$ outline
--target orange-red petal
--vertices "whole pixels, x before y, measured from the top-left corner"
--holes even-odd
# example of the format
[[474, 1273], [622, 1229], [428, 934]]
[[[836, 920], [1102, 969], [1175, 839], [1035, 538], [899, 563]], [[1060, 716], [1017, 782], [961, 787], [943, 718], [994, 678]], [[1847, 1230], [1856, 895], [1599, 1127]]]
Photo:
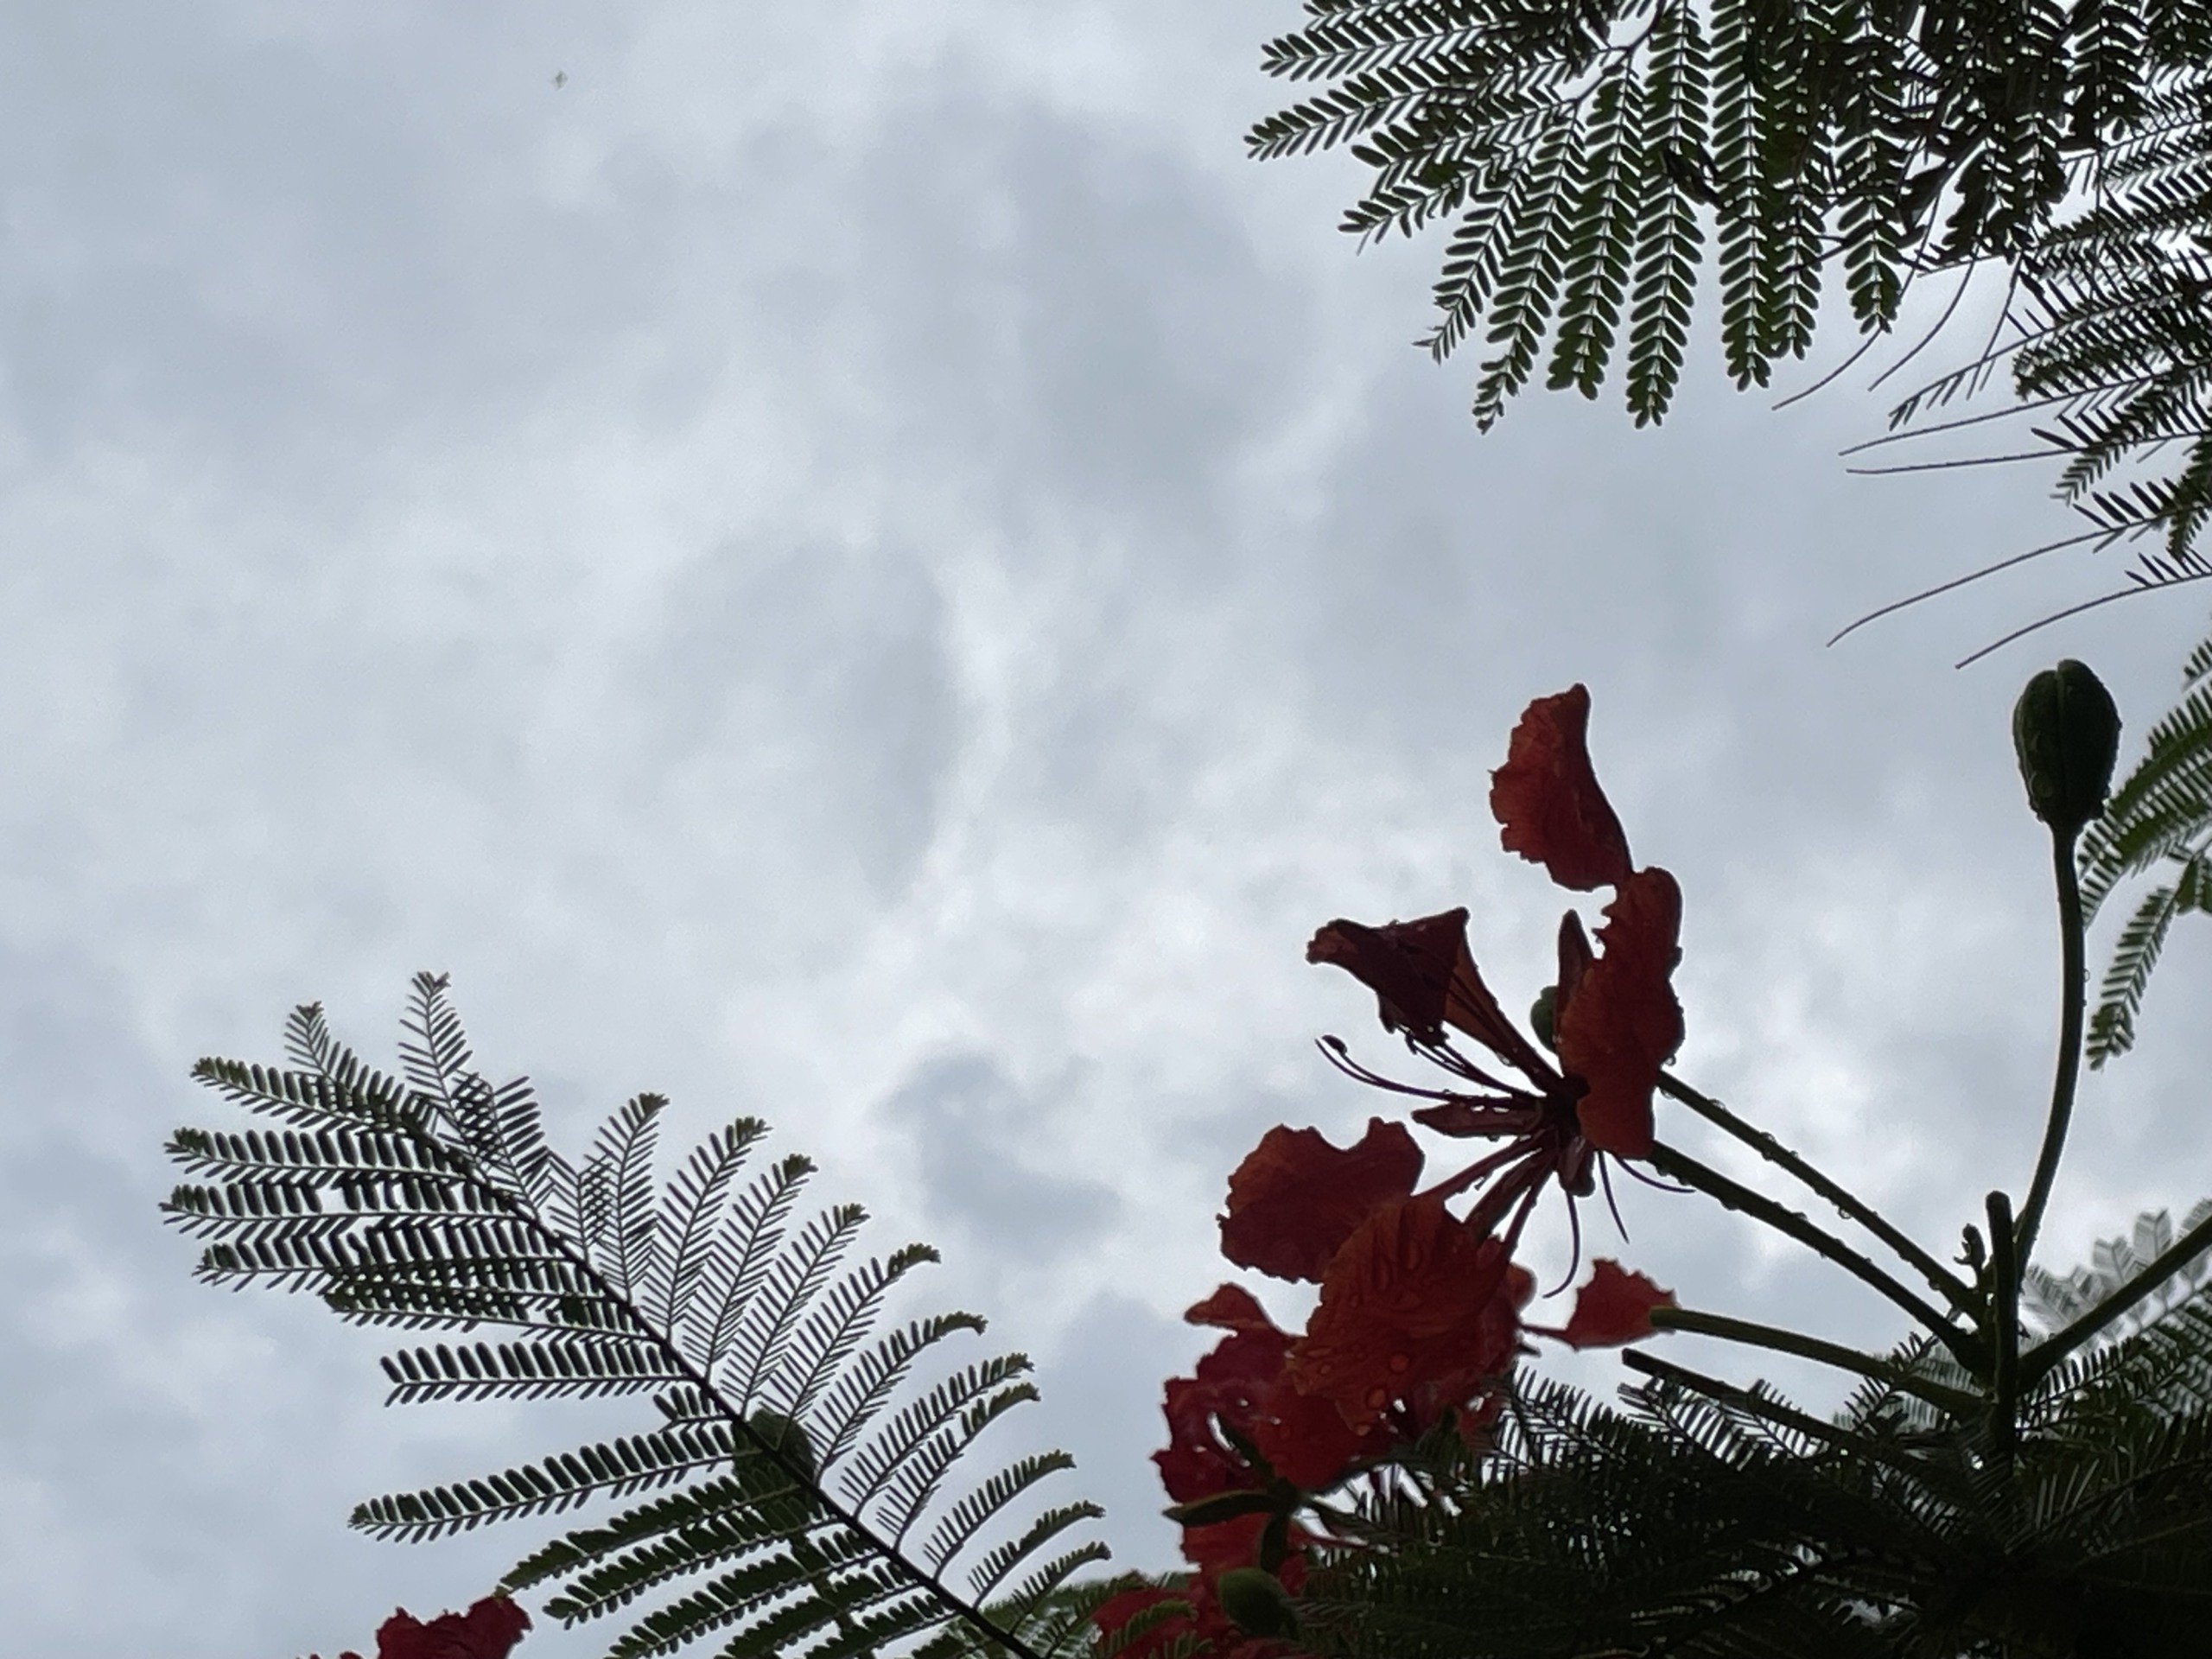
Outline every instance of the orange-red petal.
[[1434, 1198], [1413, 1198], [1383, 1205], [1346, 1242], [1323, 1279], [1321, 1296], [1305, 1335], [1292, 1347], [1287, 1372], [1300, 1389], [1329, 1399], [1353, 1427], [1366, 1430], [1393, 1404], [1415, 1405], [1425, 1416], [1468, 1400], [1510, 1364], [1518, 1339], [1517, 1302], [1526, 1294], [1526, 1273], [1514, 1266], [1499, 1240], [1474, 1233]]
[[1563, 693], [1535, 700], [1527, 709], [1511, 735], [1506, 763], [1492, 773], [1491, 806], [1501, 826], [1503, 848], [1545, 866], [1554, 882], [1583, 892], [1624, 880], [1633, 868], [1624, 832], [1597, 781], [1586, 747], [1590, 696], [1579, 683]]
[[1578, 1292], [1573, 1312], [1560, 1336], [1571, 1346], [1584, 1348], [1625, 1344], [1655, 1333], [1649, 1315], [1656, 1307], [1675, 1306], [1675, 1296], [1642, 1274], [1627, 1270], [1612, 1260], [1601, 1258], [1594, 1261], [1592, 1278]]
[[1422, 1153], [1402, 1125], [1376, 1118], [1357, 1145], [1339, 1150], [1315, 1130], [1273, 1127], [1230, 1177], [1226, 1212], [1220, 1220], [1223, 1254], [1231, 1262], [1287, 1280], [1318, 1281], [1344, 1242], [1380, 1204], [1411, 1194], [1422, 1166]]
[[1661, 1068], [1679, 1046], [1683, 1034], [1682, 1013], [1669, 981], [1676, 958], [1681, 910], [1680, 890], [1669, 873], [1655, 867], [1636, 873], [1623, 884], [1598, 935], [1601, 950], [1556, 1020], [1556, 1046], [1562, 1066], [1588, 1086], [1577, 1108], [1582, 1133], [1592, 1146], [1621, 1157], [1648, 1155], [1652, 1141], [1651, 1096]]

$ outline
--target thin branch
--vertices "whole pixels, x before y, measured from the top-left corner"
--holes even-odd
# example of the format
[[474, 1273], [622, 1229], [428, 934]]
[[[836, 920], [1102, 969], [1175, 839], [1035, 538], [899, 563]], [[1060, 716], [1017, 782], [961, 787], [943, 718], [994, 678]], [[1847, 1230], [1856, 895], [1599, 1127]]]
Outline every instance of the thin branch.
[[2101, 529], [2044, 544], [2005, 558], [1929, 588], [1862, 615], [1831, 637], [1826, 643], [1831, 646], [1860, 628], [1878, 620], [2031, 560], [2091, 541], [2110, 541], [2121, 532]]
[[1951, 1324], [1944, 1315], [1853, 1249], [1792, 1210], [1737, 1182], [1674, 1148], [1655, 1141], [1649, 1160], [1660, 1171], [1790, 1237], [1846, 1270], [1914, 1318], [1951, 1351], [1969, 1371], [1979, 1369], [1974, 1338]]
[[2154, 582], [2142, 582], [2060, 610], [2015, 630], [1956, 662], [1954, 668], [1963, 669], [2021, 638], [2072, 617], [2127, 598], [2154, 593], [2161, 593], [2176, 587], [2212, 577], [2212, 569]]
[[1977, 1396], [1923, 1378], [1891, 1361], [1793, 1331], [1680, 1307], [1661, 1307], [1653, 1309], [1649, 1318], [1656, 1329], [1681, 1331], [1790, 1355], [1880, 1381], [1958, 1416], [1980, 1414], [1986, 1403]]
[[2212, 1217], [2209, 1217], [2097, 1306], [2023, 1355], [2019, 1367], [2022, 1389], [2032, 1387], [2075, 1350], [2146, 1298], [2200, 1255], [2212, 1249]]
[[1768, 1133], [1748, 1125], [1722, 1104], [1662, 1071], [1657, 1085], [1661, 1092], [1687, 1107], [1790, 1174], [1831, 1204], [1840, 1213], [1866, 1229], [1922, 1274], [1956, 1312], [1972, 1318], [1978, 1311], [1974, 1288], [1872, 1207]]

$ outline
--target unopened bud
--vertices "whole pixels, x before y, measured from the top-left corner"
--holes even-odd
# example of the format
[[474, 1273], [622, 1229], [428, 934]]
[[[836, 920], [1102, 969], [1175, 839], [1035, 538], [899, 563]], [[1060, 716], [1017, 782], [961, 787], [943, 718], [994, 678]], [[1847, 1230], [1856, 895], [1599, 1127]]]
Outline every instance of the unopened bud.
[[2016, 704], [2012, 718], [2015, 747], [2032, 811], [2057, 834], [2070, 836], [2103, 812], [2117, 754], [2120, 719], [2111, 695], [2085, 664], [2069, 658], [2032, 677]]
[[1529, 1010], [1529, 1021], [1537, 1040], [1547, 1050], [1556, 1052], [1555, 1031], [1557, 986], [1547, 986], [1536, 997]]
[[1299, 1634], [1299, 1619], [1287, 1593], [1274, 1575], [1254, 1567], [1241, 1567], [1224, 1571], [1217, 1581], [1216, 1596], [1224, 1612], [1245, 1634], [1255, 1637], [1291, 1639]]

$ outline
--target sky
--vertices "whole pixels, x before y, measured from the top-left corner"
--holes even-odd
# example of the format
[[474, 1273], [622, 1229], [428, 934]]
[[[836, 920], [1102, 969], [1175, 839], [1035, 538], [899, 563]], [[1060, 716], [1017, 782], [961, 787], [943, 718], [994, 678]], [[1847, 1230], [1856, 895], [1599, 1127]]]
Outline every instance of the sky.
[[[1785, 409], [1727, 387], [1708, 331], [1669, 423], [1640, 433], [1608, 402], [1533, 395], [1484, 435], [1465, 416], [1474, 367], [1417, 353], [1435, 242], [1356, 251], [1333, 225], [1360, 180], [1349, 160], [1250, 163], [1239, 135], [1281, 97], [1255, 65], [1288, 0], [818, 0], [808, 6], [86, 2], [0, 9], [0, 1595], [22, 1653], [229, 1659], [364, 1646], [387, 1611], [465, 1605], [548, 1529], [408, 1548], [345, 1530], [359, 1498], [488, 1471], [637, 1421], [616, 1408], [383, 1408], [378, 1342], [305, 1300], [194, 1285], [192, 1246], [160, 1224], [173, 1128], [235, 1122], [188, 1077], [200, 1054], [275, 1058], [284, 1013], [314, 999], [365, 1053], [389, 1058], [410, 975], [446, 970], [487, 1070], [533, 1076], [565, 1145], [639, 1089], [666, 1092], [677, 1141], [750, 1113], [820, 1164], [817, 1196], [867, 1204], [876, 1250], [925, 1237], [945, 1251], [912, 1307], [969, 1306], [1038, 1363], [1046, 1399], [1003, 1444], [1066, 1445], [1128, 1565], [1172, 1563], [1151, 1466], [1160, 1383], [1206, 1345], [1179, 1314], [1226, 1276], [1213, 1229], [1229, 1169], [1275, 1122], [1351, 1138], [1387, 1105], [1320, 1061], [1323, 1032], [1388, 1061], [1370, 997], [1302, 957], [1316, 925], [1469, 907], [1484, 970], [1510, 1007], [1540, 988], [1563, 895], [1497, 847], [1486, 780], [1529, 698], [1586, 683], [1595, 760], [1641, 859], [1673, 869], [1685, 890], [1682, 1073], [1853, 1182], [1946, 1255], [1993, 1182], [2024, 1186], [2047, 1089], [2056, 976], [2044, 832], [2025, 813], [2006, 731], [2019, 683], [2062, 654], [2096, 665], [2140, 736], [2205, 620], [2186, 596], [2114, 607], [1954, 669], [2006, 629], [2113, 582], [2115, 556], [2059, 557], [1823, 645], [1867, 609], [2069, 530], [2041, 475], [2011, 469], [1856, 478], [1838, 451], [1882, 429], [1871, 367]], [[2046, 1237], [2062, 1268], [2138, 1212], [2212, 1194], [2212, 1140], [2199, 1107], [2212, 928], [2177, 937], [2136, 1054], [2091, 1079]], [[1880, 1304], [1700, 1201], [1631, 1187], [1593, 1240], [1696, 1305], [1882, 1344], [1901, 1335]], [[1685, 1360], [1821, 1394], [1830, 1380], [1678, 1339]], [[595, 1653], [614, 1630], [535, 1634], [523, 1653]], [[1606, 1354], [1554, 1366], [1603, 1392], [1624, 1376]], [[1553, 1225], [1530, 1255], [1556, 1280], [1567, 1243]]]

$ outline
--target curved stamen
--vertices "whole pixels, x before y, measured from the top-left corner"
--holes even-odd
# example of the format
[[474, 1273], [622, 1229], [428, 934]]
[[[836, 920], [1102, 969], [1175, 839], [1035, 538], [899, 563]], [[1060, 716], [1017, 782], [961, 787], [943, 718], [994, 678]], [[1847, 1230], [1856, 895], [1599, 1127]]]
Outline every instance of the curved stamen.
[[1611, 1183], [1608, 1166], [1612, 1160], [1601, 1155], [1598, 1160], [1599, 1179], [1602, 1185], [1607, 1206], [1623, 1242], [1630, 1242], [1630, 1235], [1619, 1209], [1617, 1198]]
[[1364, 1084], [1402, 1095], [1439, 1102], [1450, 1101], [1459, 1097], [1451, 1091], [1415, 1086], [1395, 1080], [1372, 1071], [1351, 1058], [1348, 1047], [1340, 1039], [1329, 1034], [1317, 1040], [1317, 1046], [1335, 1069]]

